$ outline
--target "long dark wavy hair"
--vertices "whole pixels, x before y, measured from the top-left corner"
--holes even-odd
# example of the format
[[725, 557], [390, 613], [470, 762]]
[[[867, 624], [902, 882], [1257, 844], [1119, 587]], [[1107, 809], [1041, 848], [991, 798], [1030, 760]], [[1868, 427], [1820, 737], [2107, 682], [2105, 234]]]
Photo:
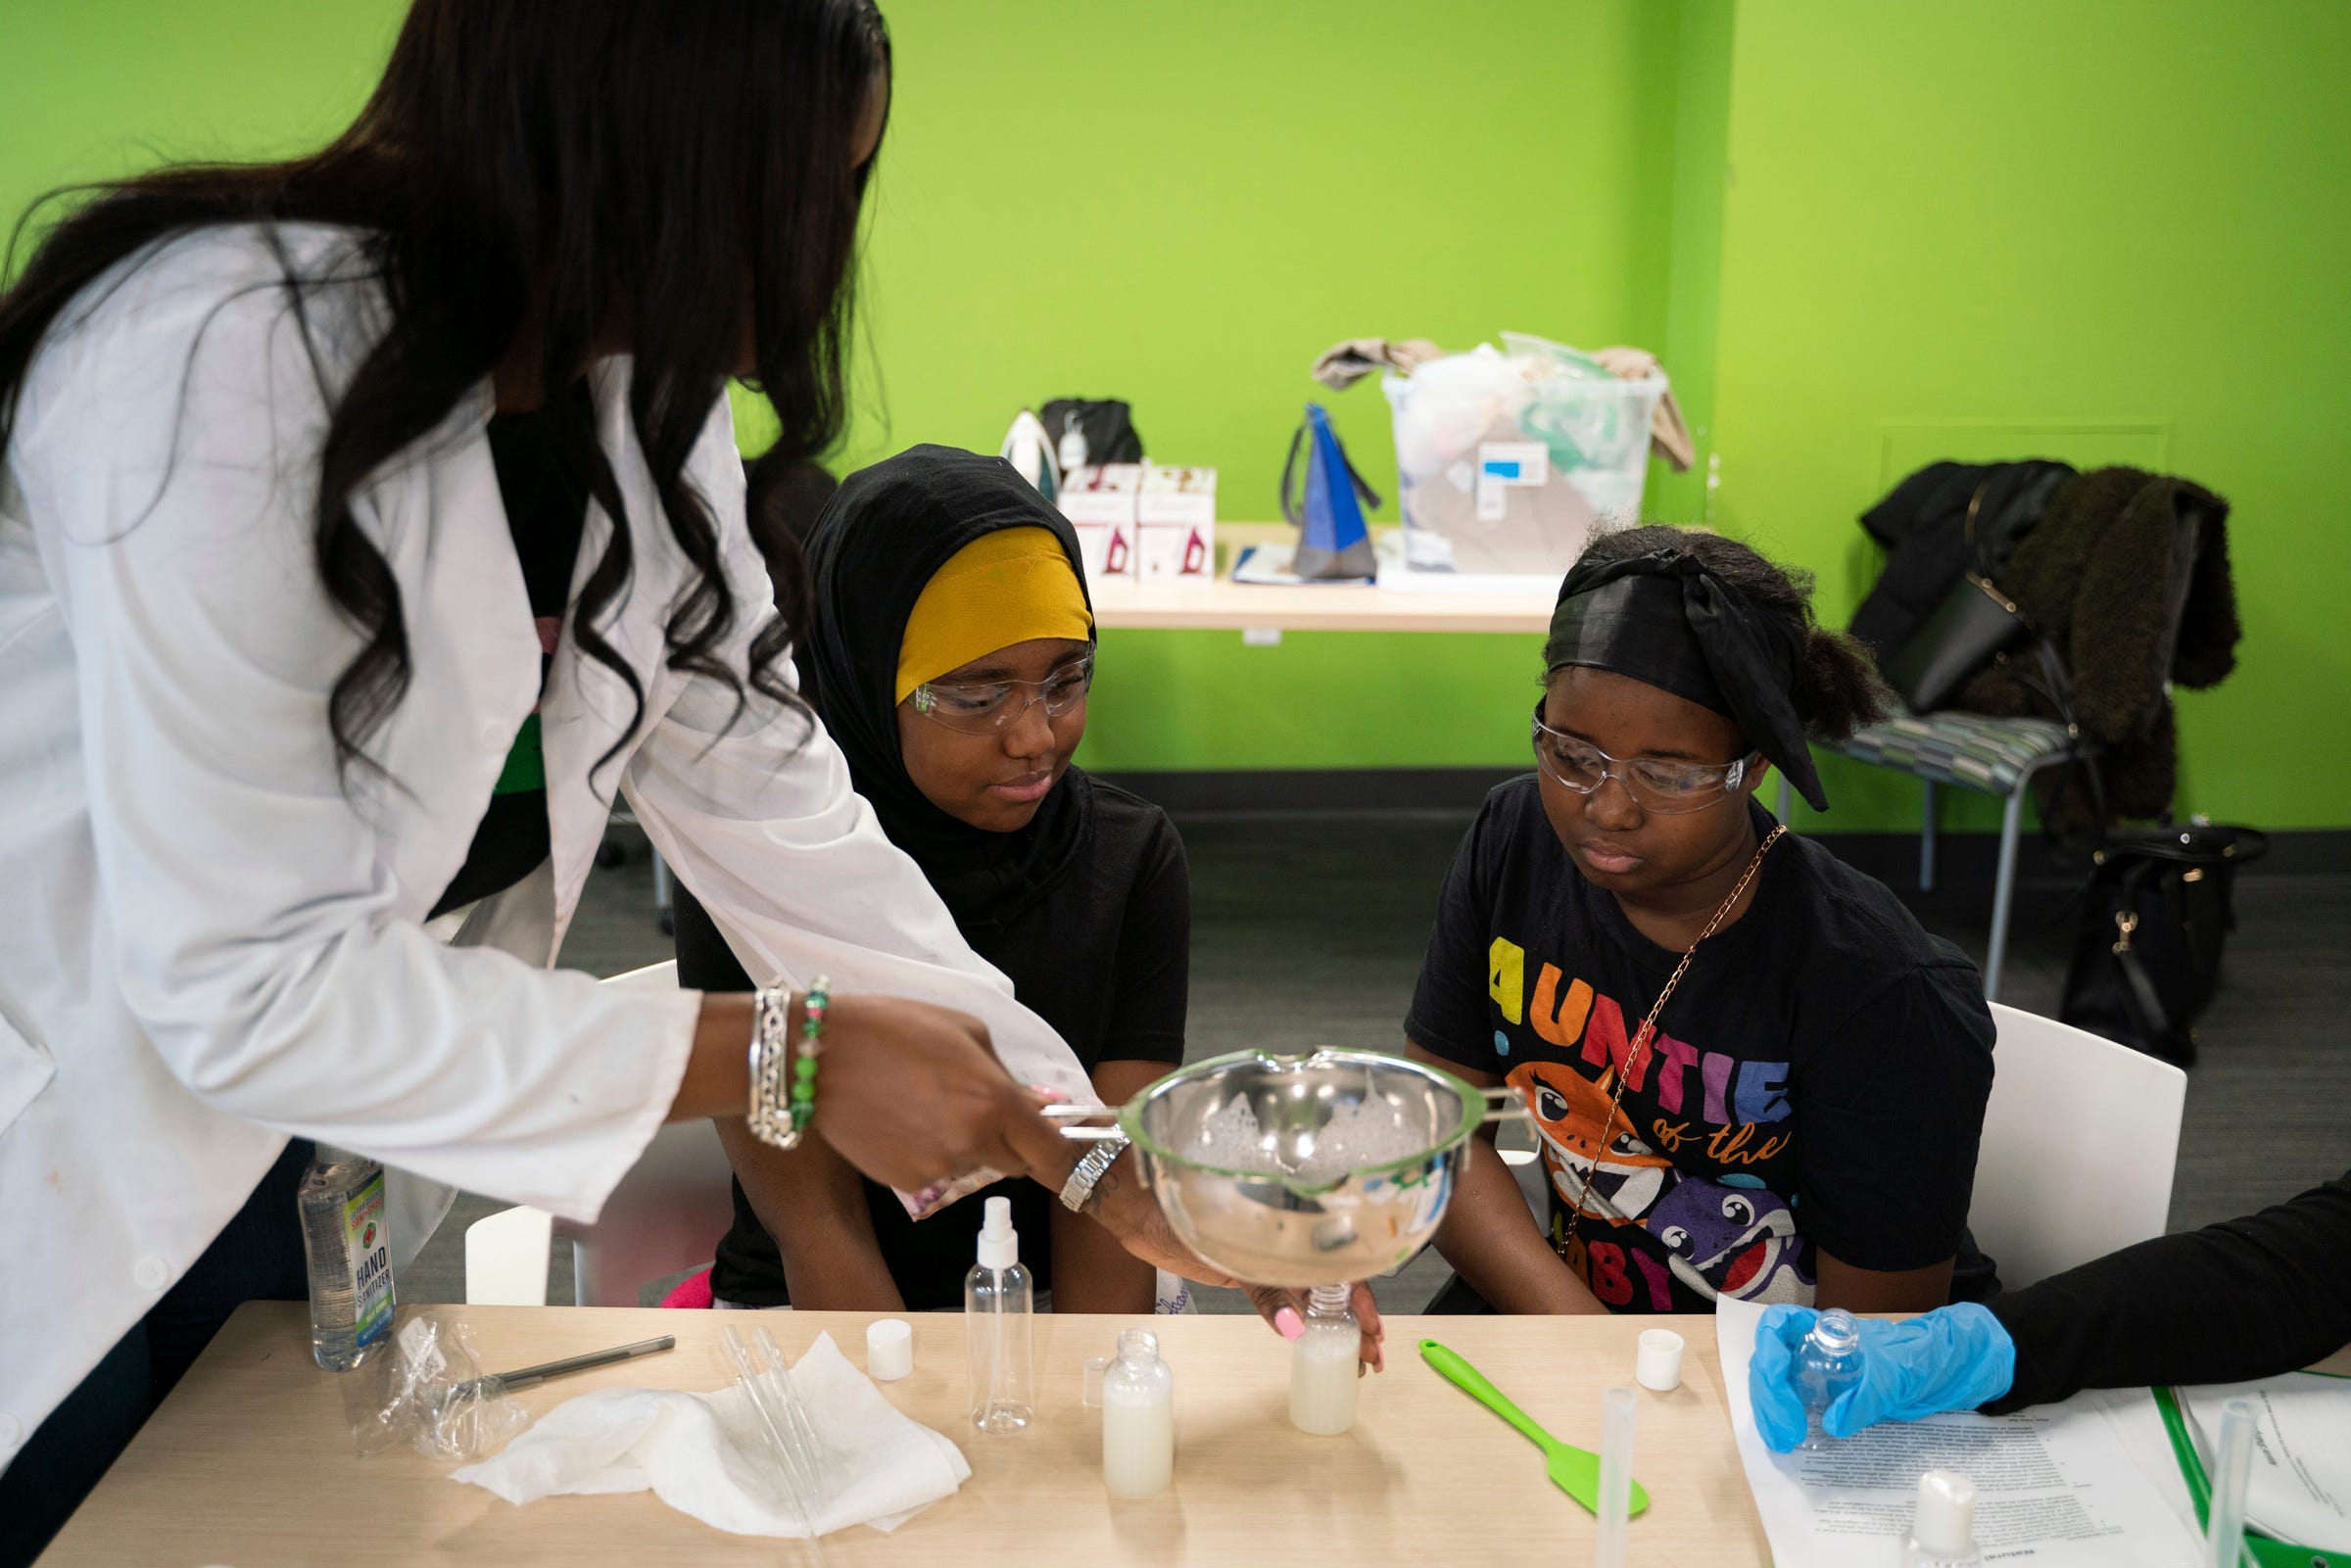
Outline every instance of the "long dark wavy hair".
[[[7, 449], [28, 365], [63, 314], [114, 266], [170, 237], [214, 225], [318, 221], [359, 231], [362, 267], [382, 289], [391, 324], [334, 402], [319, 460], [312, 539], [318, 582], [363, 643], [333, 684], [327, 715], [340, 769], [374, 768], [364, 743], [406, 694], [412, 665], [400, 590], [385, 555], [354, 520], [354, 495], [503, 363], [535, 364], [550, 384], [582, 369], [617, 328], [634, 359], [628, 410], [669, 527], [694, 572], [665, 621], [667, 662], [796, 707], [775, 666], [803, 616], [807, 586], [795, 549], [786, 548], [775, 618], [752, 641], [746, 670], [727, 669], [714, 652], [736, 620], [711, 509], [683, 472], [716, 401], [748, 358], [781, 435], [751, 471], [750, 501], [757, 536], [783, 472], [830, 448], [841, 430], [859, 216], [871, 163], [857, 164], [859, 130], [890, 73], [888, 30], [869, 0], [414, 0], [378, 87], [352, 126], [318, 154], [275, 164], [181, 166], [43, 199], [18, 225], [12, 260], [43, 212], [82, 197], [49, 227], [0, 302], [0, 451]], [[582, 651], [617, 672], [644, 707], [642, 685], [600, 633], [633, 579], [631, 539], [618, 487], [581, 400], [549, 398], [562, 451], [615, 526], [573, 609]], [[296, 321], [318, 279], [287, 263], [283, 286]]]

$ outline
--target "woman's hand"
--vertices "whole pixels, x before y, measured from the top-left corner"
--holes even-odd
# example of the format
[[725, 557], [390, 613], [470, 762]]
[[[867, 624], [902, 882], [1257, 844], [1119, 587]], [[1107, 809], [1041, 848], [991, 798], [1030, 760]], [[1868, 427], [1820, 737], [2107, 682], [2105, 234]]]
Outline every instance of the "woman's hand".
[[[1305, 1299], [1297, 1293], [1284, 1288], [1268, 1286], [1246, 1286], [1246, 1291], [1262, 1316], [1286, 1340], [1295, 1341], [1304, 1331]], [[1364, 1367], [1375, 1372], [1384, 1370], [1383, 1326], [1377, 1307], [1367, 1283], [1357, 1282], [1351, 1286], [1351, 1307], [1360, 1327], [1359, 1375]]]
[[1195, 1255], [1177, 1238], [1160, 1207], [1137, 1175], [1140, 1157], [1130, 1149], [1114, 1162], [1098, 1180], [1082, 1212], [1111, 1232], [1129, 1253], [1168, 1272], [1204, 1284], [1226, 1287], [1238, 1284], [1233, 1278]]
[[833, 997], [826, 1022], [812, 1126], [845, 1161], [874, 1180], [910, 1193], [984, 1166], [1010, 1176], [1068, 1169], [1068, 1146], [1037, 1109], [1036, 1097], [1010, 1077], [992, 1054], [985, 1026], [969, 1015], [907, 999], [854, 995]]

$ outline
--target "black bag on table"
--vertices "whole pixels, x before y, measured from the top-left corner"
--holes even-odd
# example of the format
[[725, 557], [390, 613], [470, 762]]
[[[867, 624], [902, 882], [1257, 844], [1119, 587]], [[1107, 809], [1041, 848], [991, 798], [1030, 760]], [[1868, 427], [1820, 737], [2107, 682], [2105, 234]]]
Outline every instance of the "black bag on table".
[[2192, 1024], [2215, 994], [2227, 932], [2235, 925], [2231, 898], [2234, 870], [2267, 852], [2267, 836], [2249, 828], [2195, 824], [2109, 832], [2095, 855], [2087, 893], [2088, 901], [2065, 981], [2059, 1019], [2184, 1068], [2194, 1061], [2196, 1042]]
[[1140, 462], [1146, 451], [1133, 423], [1128, 403], [1118, 400], [1058, 399], [1045, 404], [1039, 416], [1055, 451], [1063, 474], [1080, 466]]

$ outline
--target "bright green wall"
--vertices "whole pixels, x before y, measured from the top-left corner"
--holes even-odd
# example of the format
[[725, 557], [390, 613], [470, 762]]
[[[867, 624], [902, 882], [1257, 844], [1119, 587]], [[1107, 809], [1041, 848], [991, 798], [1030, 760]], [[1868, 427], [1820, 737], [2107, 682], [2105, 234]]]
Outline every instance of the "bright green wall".
[[[1864, 0], [1478, 0], [1434, 11], [1421, 0], [1198, 0], [1149, 7], [1078, 0], [886, 0], [899, 53], [898, 93], [874, 213], [851, 463], [922, 439], [990, 446], [1017, 405], [1067, 393], [1128, 396], [1156, 457], [1219, 465], [1226, 517], [1268, 517], [1280, 454], [1302, 401], [1324, 396], [1373, 483], [1391, 488], [1385, 405], [1374, 388], [1320, 396], [1303, 370], [1319, 347], [1366, 330], [1465, 343], [1508, 326], [1661, 351], [1701, 440], [1701, 471], [1653, 483], [1653, 512], [1712, 519], [1822, 573], [1824, 608], [1841, 620], [1868, 575], [1852, 519], [1895, 468], [1928, 455], [2141, 451], [2227, 494], [2248, 638], [2239, 674], [2218, 692], [2184, 697], [2183, 805], [2280, 826], [2351, 822], [2328, 773], [2345, 763], [2347, 655], [2330, 622], [2351, 559], [2322, 485], [2351, 400], [2333, 366], [2351, 348], [2342, 294], [2351, 7], [2281, 0], [1975, 0], [1934, 7]], [[244, 156], [314, 143], [344, 120], [369, 84], [402, 8], [395, 0], [85, 0], [72, 8], [0, 0], [0, 213], [60, 180], [120, 171], [162, 156]], [[1514, 761], [1535, 639], [1291, 634], [1278, 648], [1243, 648], [1237, 634], [1111, 632], [1086, 760], [1122, 768], [1449, 765]], [[1899, 780], [1835, 770], [1836, 827], [1903, 826], [1916, 796]]]
[[[1316, 353], [1341, 338], [1373, 332], [1464, 345], [1513, 326], [1586, 343], [1655, 342], [1662, 324], [1671, 169], [1658, 96], [1674, 79], [1644, 0], [1472, 0], [1435, 12], [1422, 0], [1187, 0], [1183, 5], [1104, 5], [1095, 0], [888, 0], [899, 81], [871, 249], [869, 309], [888, 416], [861, 419], [851, 455], [877, 455], [920, 438], [992, 449], [1017, 407], [1066, 394], [1128, 397], [1155, 458], [1219, 466], [1221, 511], [1226, 518], [1272, 518], [1279, 461], [1305, 400], [1321, 397], [1376, 488], [1393, 493], [1387, 406], [1374, 385], [1322, 394], [1304, 373]], [[1290, 634], [1279, 647], [1244, 648], [1238, 633], [1107, 633], [1085, 761], [1100, 768], [1491, 764], [1519, 755], [1538, 639]]]
[[[1770, 0], [1739, 8], [1732, 88], [1715, 415], [1722, 471], [1715, 523], [1820, 570], [1825, 597], [1844, 611], [1867, 584], [1853, 518], [1888, 477], [1936, 445], [1969, 455], [2102, 455], [2138, 449], [2231, 499], [2230, 546], [2246, 634], [2236, 674], [2213, 692], [2181, 694], [2183, 808], [2275, 827], [2351, 824], [2351, 649], [2340, 630], [2351, 556], [2342, 497], [2343, 431], [2351, 427], [2351, 306], [2343, 259], [2351, 244], [2351, 5], [2275, 0], [1979, 0], [1929, 6], [1868, 0]], [[1829, 777], [1837, 827], [1898, 823], [1915, 810], [1915, 786], [1857, 767]], [[1970, 796], [1957, 821], [1996, 823], [1989, 802]]]

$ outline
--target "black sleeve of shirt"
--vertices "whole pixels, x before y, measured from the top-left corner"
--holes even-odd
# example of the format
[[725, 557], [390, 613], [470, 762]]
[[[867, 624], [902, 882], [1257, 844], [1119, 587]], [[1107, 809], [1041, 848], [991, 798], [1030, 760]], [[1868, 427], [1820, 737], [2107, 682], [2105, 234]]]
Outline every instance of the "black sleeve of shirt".
[[2268, 1210], [2190, 1232], [2154, 1238], [1996, 1298], [1988, 1304], [2016, 1343], [2015, 1378], [2007, 1394], [1982, 1407], [1994, 1414], [2068, 1397], [2082, 1389], [2237, 1382], [2301, 1368], [2351, 1343], [2351, 1173]]
[[1854, 1268], [1893, 1271], [1929, 1266], [1954, 1257], [1964, 1236], [1985, 1107], [1991, 1082], [1993, 1026], [1971, 967], [1928, 965], [1880, 989], [1825, 1039], [1814, 1044], [1792, 1085], [1799, 1177], [1799, 1225], [1818, 1248]]
[[1440, 891], [1434, 925], [1403, 1031], [1410, 1043], [1473, 1071], [1499, 1075], [1505, 1069], [1494, 1047], [1489, 1017], [1489, 935], [1494, 922], [1490, 886], [1491, 843], [1501, 835], [1495, 817], [1495, 796], [1491, 794], [1455, 853]]
[[1101, 1052], [1101, 1059], [1182, 1063], [1188, 1003], [1188, 963], [1190, 928], [1188, 864], [1181, 840], [1172, 822], [1160, 815], [1143, 852], [1142, 866], [1132, 885], [1121, 928], [1110, 1018]]

